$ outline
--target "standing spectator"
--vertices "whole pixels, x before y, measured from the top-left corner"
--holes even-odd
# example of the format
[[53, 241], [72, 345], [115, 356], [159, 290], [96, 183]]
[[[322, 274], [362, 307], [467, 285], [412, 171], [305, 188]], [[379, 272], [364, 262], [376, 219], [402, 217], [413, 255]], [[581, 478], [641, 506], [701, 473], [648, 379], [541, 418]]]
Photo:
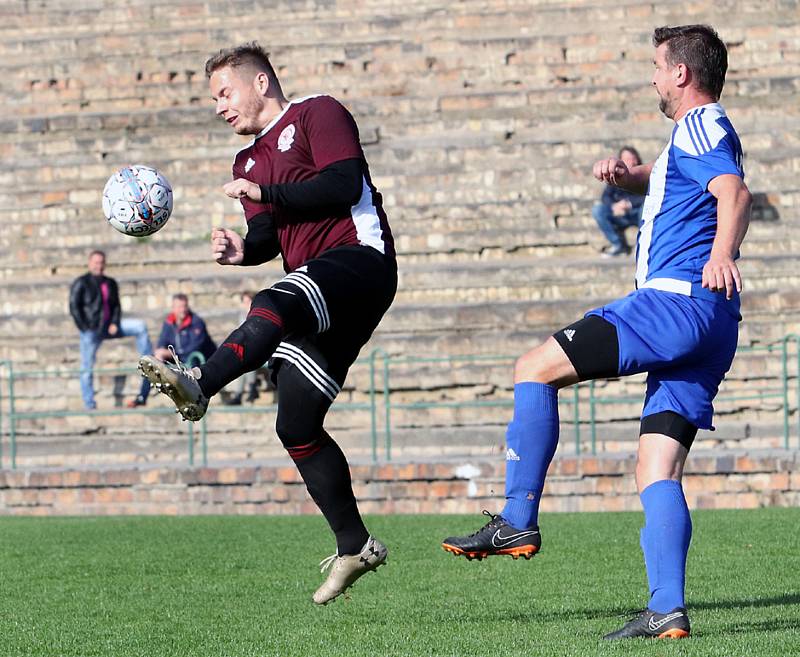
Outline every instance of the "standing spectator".
[[[104, 275], [106, 260], [105, 252], [94, 249], [89, 255], [88, 264], [88, 272], [73, 281], [70, 291], [70, 312], [80, 333], [81, 374], [80, 379], [82, 399], [86, 410], [96, 410], [95, 394], [93, 383], [93, 371], [97, 351], [103, 340], [132, 336], [136, 338], [137, 350], [140, 355], [152, 355], [152, 348], [146, 325], [143, 320], [130, 318], [122, 319], [117, 284], [115, 280]], [[150, 389], [149, 381], [143, 380], [138, 396], [127, 403], [129, 408], [145, 405]]]
[[203, 357], [207, 360], [216, 349], [216, 345], [208, 333], [204, 320], [190, 310], [187, 294], [179, 293], [172, 296], [172, 312], [168, 314], [163, 324], [155, 352], [155, 356], [164, 361], [173, 361], [173, 355], [169, 348], [171, 346], [181, 361], [188, 361], [190, 355], [194, 352], [202, 353]]
[[[616, 257], [629, 254], [631, 249], [625, 238], [625, 228], [632, 226], [639, 226], [641, 222], [642, 212], [645, 196], [611, 185], [606, 185], [600, 200], [592, 207], [592, 215], [599, 227], [611, 245], [604, 248], [603, 257]], [[618, 158], [624, 162], [629, 169], [642, 164], [639, 154], [636, 149], [630, 146], [625, 146], [619, 151]]]

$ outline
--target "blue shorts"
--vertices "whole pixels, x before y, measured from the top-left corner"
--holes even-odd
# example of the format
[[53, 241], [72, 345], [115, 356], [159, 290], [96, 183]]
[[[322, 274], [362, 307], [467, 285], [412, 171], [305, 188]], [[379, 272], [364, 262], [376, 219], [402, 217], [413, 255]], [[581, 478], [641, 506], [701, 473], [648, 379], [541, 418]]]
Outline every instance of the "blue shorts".
[[712, 430], [713, 402], [720, 384], [732, 363], [738, 340], [738, 319], [726, 311], [722, 305], [680, 294], [645, 288], [637, 290], [623, 298], [588, 312], [585, 316], [596, 315], [616, 326], [619, 348], [619, 376], [648, 372], [646, 393], [642, 417], [665, 411], [673, 411], [699, 428]]

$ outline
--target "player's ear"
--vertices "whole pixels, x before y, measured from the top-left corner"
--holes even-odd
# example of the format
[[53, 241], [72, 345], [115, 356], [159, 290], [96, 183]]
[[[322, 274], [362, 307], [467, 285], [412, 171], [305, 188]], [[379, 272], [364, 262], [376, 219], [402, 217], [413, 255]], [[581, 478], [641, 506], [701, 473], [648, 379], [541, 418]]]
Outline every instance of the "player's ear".
[[672, 74], [673, 74], [675, 81], [679, 86], [683, 86], [688, 83], [689, 79], [689, 70], [687, 66], [682, 63], [677, 63], [673, 68]]
[[269, 77], [267, 73], [262, 71], [258, 71], [256, 75], [253, 83], [256, 90], [260, 95], [267, 95], [270, 85], [270, 81]]

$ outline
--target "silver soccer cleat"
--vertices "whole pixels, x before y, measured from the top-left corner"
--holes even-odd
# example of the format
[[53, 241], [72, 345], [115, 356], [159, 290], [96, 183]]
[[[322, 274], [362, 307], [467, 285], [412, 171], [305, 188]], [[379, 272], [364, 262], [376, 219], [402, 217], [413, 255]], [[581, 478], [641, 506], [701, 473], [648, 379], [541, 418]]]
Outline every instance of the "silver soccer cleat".
[[358, 578], [367, 573], [375, 570], [386, 562], [388, 551], [385, 545], [378, 540], [370, 537], [358, 555], [352, 555], [338, 556], [338, 554], [331, 555], [320, 563], [322, 573], [330, 567], [330, 571], [325, 581], [313, 595], [314, 603], [323, 605], [331, 601], [351, 587]]
[[203, 417], [207, 409], [209, 400], [202, 392], [193, 373], [176, 358], [176, 364], [166, 363], [152, 356], [147, 355], [140, 358], [138, 366], [140, 373], [154, 385], [157, 391], [167, 395], [175, 404], [177, 410], [185, 420], [198, 421]]

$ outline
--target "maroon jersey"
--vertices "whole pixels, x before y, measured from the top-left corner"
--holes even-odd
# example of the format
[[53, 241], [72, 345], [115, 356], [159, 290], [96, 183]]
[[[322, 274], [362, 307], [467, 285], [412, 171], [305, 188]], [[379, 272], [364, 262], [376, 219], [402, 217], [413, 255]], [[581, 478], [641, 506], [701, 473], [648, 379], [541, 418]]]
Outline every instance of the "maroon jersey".
[[[256, 136], [253, 142], [236, 154], [233, 167], [233, 179], [243, 178], [260, 185], [301, 182], [313, 178], [324, 168], [338, 161], [358, 158], [365, 161], [355, 120], [341, 104], [330, 96], [318, 95], [294, 100]], [[286, 271], [292, 271], [305, 262], [334, 247], [359, 244], [372, 247], [387, 255], [394, 256], [394, 244], [380, 195], [371, 182], [365, 162], [361, 197], [353, 207], [344, 210], [340, 207], [311, 212], [273, 204], [256, 203], [244, 196], [241, 200], [247, 221], [258, 214], [269, 212], [274, 218]]]

